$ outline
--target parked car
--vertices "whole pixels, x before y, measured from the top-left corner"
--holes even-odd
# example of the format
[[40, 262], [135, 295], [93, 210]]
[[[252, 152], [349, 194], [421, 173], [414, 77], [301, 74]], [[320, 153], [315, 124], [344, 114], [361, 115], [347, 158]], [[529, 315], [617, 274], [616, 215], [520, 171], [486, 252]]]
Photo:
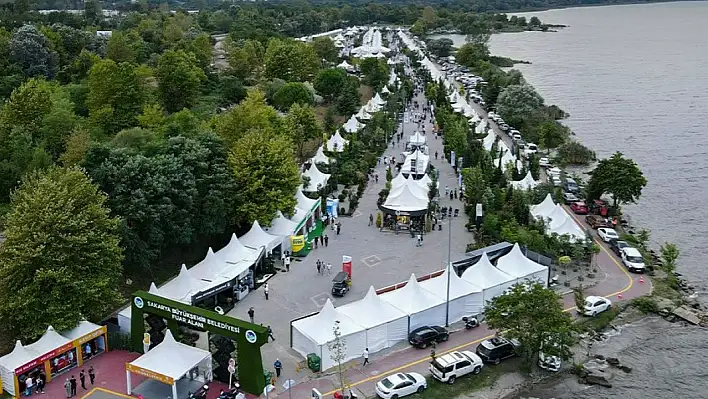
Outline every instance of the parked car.
[[521, 140], [522, 138], [522, 136], [518, 133], [513, 133], [512, 136], [513, 140], [516, 141]]
[[613, 239], [618, 240], [619, 238], [618, 234], [617, 233], [614, 229], [610, 228], [598, 228], [597, 231], [598, 231], [598, 235], [604, 242], [608, 243]]
[[551, 176], [551, 183], [556, 187], [558, 187], [562, 185], [562, 181], [559, 176]]
[[479, 374], [483, 366], [482, 358], [470, 351], [455, 351], [448, 354], [436, 357], [430, 364], [429, 369], [433, 377], [439, 381], [446, 383], [453, 384], [457, 378], [469, 374]]
[[424, 326], [416, 329], [411, 332], [408, 337], [409, 343], [414, 346], [423, 349], [435, 342], [443, 342], [448, 340], [449, 336], [449, 332], [444, 327], [436, 326]]
[[548, 167], [550, 166], [550, 162], [548, 158], [547, 157], [543, 157], [539, 159], [539, 166], [542, 167]]
[[538, 149], [537, 145], [533, 143], [527, 143], [525, 147], [524, 152], [527, 155], [533, 154], [537, 153]]
[[611, 223], [605, 218], [599, 215], [588, 215], [585, 217], [585, 221], [592, 229], [597, 229], [601, 227], [608, 228], [606, 227], [611, 227]]
[[495, 337], [491, 339], [483, 341], [477, 346], [476, 351], [477, 355], [486, 363], [499, 364], [503, 360], [512, 357], [516, 355], [516, 346], [512, 341], [499, 337]]
[[609, 243], [609, 245], [611, 249], [616, 255], [621, 257], [621, 250], [626, 247], [630, 247], [630, 245], [625, 241], [623, 241], [615, 239], [611, 239]]
[[376, 384], [375, 391], [378, 397], [385, 399], [396, 399], [416, 393], [420, 393], [427, 388], [427, 382], [421, 374], [412, 372], [410, 373], [399, 373], [391, 375], [381, 380]]
[[601, 313], [610, 309], [612, 304], [610, 300], [602, 297], [596, 296], [588, 296], [585, 300], [582, 313], [586, 316], [591, 316], [593, 317], [600, 313]]
[[573, 193], [577, 193], [581, 190], [580, 189], [577, 183], [573, 179], [567, 178], [564, 184], [564, 191]]
[[631, 272], [640, 273], [644, 273], [646, 268], [643, 257], [640, 252], [636, 248], [630, 247], [622, 248], [620, 252], [622, 261], [625, 266]]
[[567, 193], [563, 193], [563, 197], [562, 195], [565, 204], [568, 205], [569, 205], [580, 200], [575, 194], [565, 192]]
[[544, 342], [540, 349], [538, 357], [538, 364], [539, 368], [549, 371], [554, 372], [560, 371], [561, 364], [561, 360], [559, 356], [551, 355], [546, 354], [543, 349], [550, 346], [557, 348], [558, 346], [552, 339], [550, 336]]
[[570, 205], [570, 209], [576, 214], [583, 215], [588, 213], [588, 207], [585, 202], [579, 201], [578, 202], [574, 202]]

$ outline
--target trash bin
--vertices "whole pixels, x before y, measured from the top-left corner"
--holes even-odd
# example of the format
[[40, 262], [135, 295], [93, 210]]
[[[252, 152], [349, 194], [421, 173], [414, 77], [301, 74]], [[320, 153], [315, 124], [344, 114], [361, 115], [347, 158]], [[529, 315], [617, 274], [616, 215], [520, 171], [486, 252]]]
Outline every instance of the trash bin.
[[321, 360], [319, 356], [314, 353], [311, 353], [307, 355], [307, 364], [309, 369], [314, 372], [318, 372], [321, 371]]

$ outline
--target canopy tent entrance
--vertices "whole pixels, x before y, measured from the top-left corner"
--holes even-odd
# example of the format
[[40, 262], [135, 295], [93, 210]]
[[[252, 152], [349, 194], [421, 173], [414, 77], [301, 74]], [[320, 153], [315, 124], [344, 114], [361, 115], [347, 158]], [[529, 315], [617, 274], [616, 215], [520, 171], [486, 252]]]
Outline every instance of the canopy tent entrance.
[[378, 207], [386, 214], [394, 214], [397, 216], [403, 215], [410, 216], [421, 216], [427, 213], [429, 200], [422, 192], [420, 187], [414, 188], [410, 184], [405, 184], [397, 188], [395, 195], [388, 194], [390, 195], [383, 204]]
[[409, 316], [408, 327], [408, 332], [425, 325], [445, 325], [445, 318], [446, 308], [444, 299], [423, 288], [417, 280], [415, 274], [412, 274], [405, 286], [401, 288], [384, 293], [379, 298], [400, 310]]
[[549, 273], [548, 267], [539, 264], [527, 258], [522, 252], [518, 243], [516, 243], [510, 252], [497, 260], [497, 268], [502, 271], [512, 276], [517, 278], [517, 283], [530, 282], [537, 282], [543, 285], [544, 287], [548, 285]]
[[126, 364], [126, 379], [128, 396], [133, 393], [131, 379], [132, 373], [149, 378], [138, 387], [138, 390], [145, 385], [151, 385], [157, 382], [171, 386], [171, 393], [173, 398], [178, 398], [178, 382], [188, 386], [192, 378], [191, 371], [196, 368], [206, 371], [196, 378], [201, 383], [211, 382], [212, 370], [211, 352], [174, 341], [171, 331], [167, 330], [162, 342], [132, 362]]

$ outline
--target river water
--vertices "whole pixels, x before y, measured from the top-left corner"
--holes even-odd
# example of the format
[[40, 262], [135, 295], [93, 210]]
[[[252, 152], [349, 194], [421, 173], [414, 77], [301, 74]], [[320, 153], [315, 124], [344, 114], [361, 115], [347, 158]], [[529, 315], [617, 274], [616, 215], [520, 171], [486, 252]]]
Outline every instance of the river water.
[[[668, 241], [676, 243], [681, 251], [679, 270], [703, 293], [708, 293], [708, 280], [704, 251], [708, 243], [708, 138], [706, 131], [708, 119], [708, 2], [683, 2], [677, 3], [577, 8], [522, 14], [528, 17], [535, 14], [544, 22], [569, 26], [554, 33], [529, 32], [494, 35], [491, 41], [491, 53], [528, 61], [533, 64], [516, 66], [549, 104], [556, 104], [572, 115], [565, 122], [583, 143], [604, 158], [619, 150], [636, 161], [649, 181], [638, 204], [624, 207], [633, 225], [650, 229], [654, 247]], [[708, 354], [708, 331], [697, 328], [668, 327], [662, 322], [647, 322], [628, 327], [618, 336], [610, 340], [606, 349], [626, 358], [635, 373], [620, 377], [612, 389], [582, 387], [567, 381], [530, 393], [540, 398], [708, 398], [708, 381], [703, 360]], [[464, 44], [464, 36], [450, 35], [456, 46]]]

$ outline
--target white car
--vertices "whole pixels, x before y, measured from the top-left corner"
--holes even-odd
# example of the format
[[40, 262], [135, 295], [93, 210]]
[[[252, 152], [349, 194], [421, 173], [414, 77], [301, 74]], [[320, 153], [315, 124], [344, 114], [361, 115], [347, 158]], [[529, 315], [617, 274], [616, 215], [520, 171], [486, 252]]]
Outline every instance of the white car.
[[537, 145], [533, 143], [527, 143], [525, 147], [524, 152], [527, 155], [533, 154], [537, 153], [538, 149]]
[[559, 372], [562, 364], [560, 357], [551, 355], [547, 355], [543, 352], [539, 352], [538, 359], [538, 366], [542, 369], [553, 372]]
[[479, 374], [483, 366], [483, 363], [480, 357], [471, 351], [455, 351], [435, 358], [429, 366], [429, 370], [434, 378], [444, 383], [453, 384], [457, 378], [469, 374]]
[[600, 313], [601, 313], [610, 309], [612, 304], [610, 300], [602, 297], [596, 296], [588, 296], [585, 300], [582, 312], [584, 316], [591, 316], [593, 317]]
[[625, 266], [630, 272], [643, 273], [646, 267], [644, 261], [643, 257], [639, 251], [635, 248], [631, 247], [623, 247], [620, 251], [622, 261]]
[[383, 399], [396, 399], [416, 393], [420, 393], [427, 388], [427, 382], [421, 374], [415, 373], [398, 373], [389, 376], [379, 381], [376, 385], [375, 389], [377, 396]]
[[522, 139], [522, 136], [518, 133], [512, 133], [512, 138], [514, 141], [518, 141]]
[[550, 164], [549, 158], [545, 157], [539, 159], [539, 166], [543, 167], [547, 167], [551, 165]]
[[608, 243], [612, 240], [619, 240], [619, 236], [615, 230], [611, 228], [599, 228], [597, 229], [598, 235], [604, 242]]

